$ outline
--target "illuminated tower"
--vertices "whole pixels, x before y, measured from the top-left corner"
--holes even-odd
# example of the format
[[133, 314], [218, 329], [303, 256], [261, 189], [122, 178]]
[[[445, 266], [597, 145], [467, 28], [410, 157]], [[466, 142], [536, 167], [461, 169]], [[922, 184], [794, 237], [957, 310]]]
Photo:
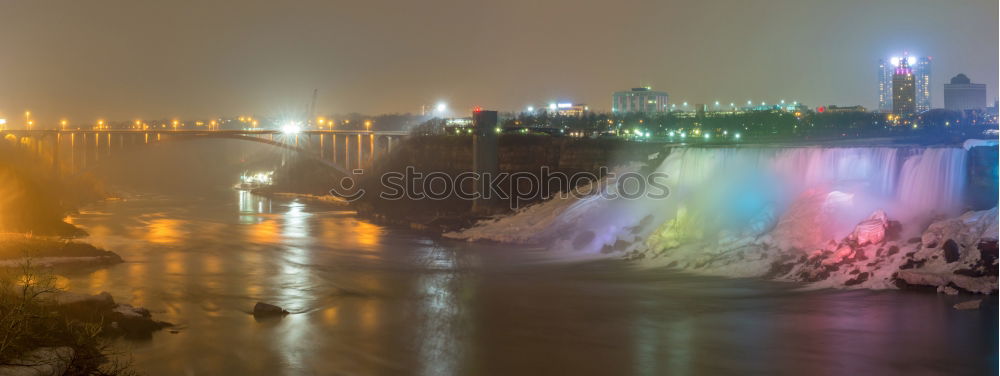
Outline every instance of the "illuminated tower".
[[914, 114], [916, 110], [916, 93], [915, 76], [913, 70], [909, 64], [908, 59], [900, 59], [894, 70], [892, 78], [892, 113], [896, 115], [905, 116], [909, 116]]
[[914, 76], [915, 94], [915, 112], [921, 112], [931, 109], [931, 57], [921, 57], [909, 56], [905, 55], [902, 57], [893, 57], [889, 59], [883, 59], [879, 60], [879, 75], [878, 79], [879, 95], [879, 111], [884, 113], [893, 112], [894, 107], [893, 102], [893, 80], [895, 71], [900, 65], [900, 63], [905, 61], [911, 70]]

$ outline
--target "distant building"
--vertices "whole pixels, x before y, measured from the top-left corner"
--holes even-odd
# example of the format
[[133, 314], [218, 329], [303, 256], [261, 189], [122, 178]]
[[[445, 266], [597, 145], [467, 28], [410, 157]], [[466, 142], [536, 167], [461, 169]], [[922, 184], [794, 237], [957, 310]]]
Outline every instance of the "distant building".
[[878, 106], [879, 112], [888, 113], [892, 111], [892, 81], [893, 67], [889, 60], [883, 59], [879, 59], [879, 81], [878, 85], [879, 93], [879, 102]]
[[916, 64], [913, 68], [916, 95], [915, 99], [917, 112], [922, 112], [931, 109], [931, 57], [919, 57]]
[[879, 60], [879, 81], [878, 85], [879, 91], [879, 111], [884, 113], [893, 112], [893, 77], [897, 68], [904, 62], [909, 66], [914, 77], [914, 108], [916, 113], [931, 109], [931, 70], [932, 66], [930, 57], [905, 56]]
[[844, 106], [830, 105], [825, 107], [825, 112], [830, 113], [838, 113], [861, 112], [865, 112], [869, 111], [865, 107], [860, 105], [850, 106]]
[[961, 73], [951, 79], [949, 84], [944, 84], [944, 105], [946, 109], [961, 112], [968, 110], [983, 110], [986, 106], [986, 84], [973, 84], [969, 78], [965, 75]]
[[654, 91], [649, 87], [643, 87], [639, 88], [633, 88], [628, 91], [620, 91], [613, 94], [612, 112], [617, 113], [642, 113], [647, 114], [665, 112], [669, 111], [668, 102], [668, 93], [660, 91]]
[[561, 116], [579, 117], [590, 111], [589, 110], [589, 106], [582, 104], [574, 104], [571, 102], [563, 102], [550, 105], [550, 109], [552, 112]]
[[907, 59], [901, 59], [895, 69], [892, 78], [892, 113], [896, 115], [905, 116], [913, 115], [916, 111], [916, 94], [915, 77], [912, 69], [909, 65]]

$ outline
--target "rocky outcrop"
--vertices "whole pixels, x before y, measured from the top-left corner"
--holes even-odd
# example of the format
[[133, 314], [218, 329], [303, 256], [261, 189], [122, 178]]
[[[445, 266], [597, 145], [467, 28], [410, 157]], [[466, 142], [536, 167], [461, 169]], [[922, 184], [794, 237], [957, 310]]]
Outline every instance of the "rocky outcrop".
[[52, 297], [56, 310], [60, 311], [68, 317], [73, 317], [85, 321], [105, 324], [102, 329], [103, 334], [114, 337], [121, 336], [128, 338], [150, 338], [153, 332], [172, 325], [168, 323], [154, 320], [149, 310], [125, 304], [117, 304], [109, 293], [104, 292], [94, 295], [90, 295], [68, 292], [60, 292]]
[[[829, 200], [819, 200], [817, 196], [806, 195], [798, 207], [803, 210], [796, 215], [786, 214], [771, 233], [734, 240], [720, 241], [713, 245], [668, 247], [664, 249], [649, 246], [629, 255], [634, 258], [659, 259], [662, 265], [681, 268], [704, 274], [746, 277], [763, 277], [777, 280], [810, 283], [813, 287], [886, 289], [925, 286], [946, 294], [971, 293], [988, 294], [997, 292], [998, 256], [997, 208], [968, 212], [958, 217], [935, 221], [922, 232], [920, 237], [901, 239], [902, 225], [880, 209], [855, 226], [852, 232], [840, 240], [816, 244], [823, 231], [811, 227], [820, 222]], [[654, 241], [657, 245], [672, 245], [659, 241]]]
[[996, 262], [997, 212], [995, 208], [987, 211], [969, 212], [959, 217], [935, 222], [924, 231], [920, 239], [902, 241], [897, 238], [899, 223], [889, 220], [884, 212], [878, 211], [857, 225], [852, 233], [841, 241], [813, 251], [803, 258], [790, 261], [791, 265], [783, 266], [790, 271], [779, 279], [808, 282], [827, 287], [856, 287], [879, 288], [917, 286], [935, 287], [943, 293], [964, 292], [989, 294], [997, 290], [997, 266]]

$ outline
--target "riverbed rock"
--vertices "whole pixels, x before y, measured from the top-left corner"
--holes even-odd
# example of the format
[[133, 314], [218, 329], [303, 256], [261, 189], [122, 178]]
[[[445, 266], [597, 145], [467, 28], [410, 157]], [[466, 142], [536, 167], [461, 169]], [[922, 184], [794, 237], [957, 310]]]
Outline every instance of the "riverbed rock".
[[35, 349], [24, 354], [18, 358], [8, 361], [7, 364], [0, 365], [0, 375], [9, 376], [58, 376], [64, 374], [74, 358], [74, 350], [70, 347], [62, 346], [64, 347], [44, 347]]
[[956, 289], [952, 287], [948, 286], [939, 286], [936, 291], [939, 293], [942, 293], [948, 295], [958, 295], [959, 291]]
[[980, 307], [983, 300], [981, 299], [975, 299], [977, 300], [972, 300], [955, 304], [953, 307], [958, 310], [978, 310]]
[[289, 313], [289, 312], [285, 310], [278, 306], [265, 303], [261, 302], [257, 302], [254, 307], [253, 312], [254, 317], [258, 318], [262, 318], [281, 317]]

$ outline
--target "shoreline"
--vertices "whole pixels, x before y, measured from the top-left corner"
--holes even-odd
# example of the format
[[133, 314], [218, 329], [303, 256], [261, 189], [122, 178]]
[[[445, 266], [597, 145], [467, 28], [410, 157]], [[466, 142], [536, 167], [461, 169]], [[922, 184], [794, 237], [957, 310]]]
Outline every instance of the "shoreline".
[[128, 371], [128, 365], [119, 364], [118, 354], [106, 346], [105, 341], [117, 338], [136, 339], [149, 339], [154, 332], [174, 325], [167, 322], [155, 320], [148, 309], [117, 302], [107, 291], [92, 295], [69, 291], [58, 287], [53, 269], [68, 267], [107, 267], [124, 262], [118, 254], [86, 243], [59, 238], [43, 237], [17, 233], [2, 233], [0, 237], [0, 272], [7, 275], [0, 283], [0, 310], [8, 313], [3, 317], [9, 332], [2, 334], [7, 345], [0, 357], [0, 374], [48, 374], [57, 375], [72, 371], [96, 372], [100, 374], [116, 374]]
[[0, 237], [0, 266], [9, 268], [25, 265], [48, 267], [63, 266], [92, 265], [111, 265], [123, 262], [122, 258], [116, 253], [79, 241], [55, 237], [38, 236], [20, 233], [2, 233]]

